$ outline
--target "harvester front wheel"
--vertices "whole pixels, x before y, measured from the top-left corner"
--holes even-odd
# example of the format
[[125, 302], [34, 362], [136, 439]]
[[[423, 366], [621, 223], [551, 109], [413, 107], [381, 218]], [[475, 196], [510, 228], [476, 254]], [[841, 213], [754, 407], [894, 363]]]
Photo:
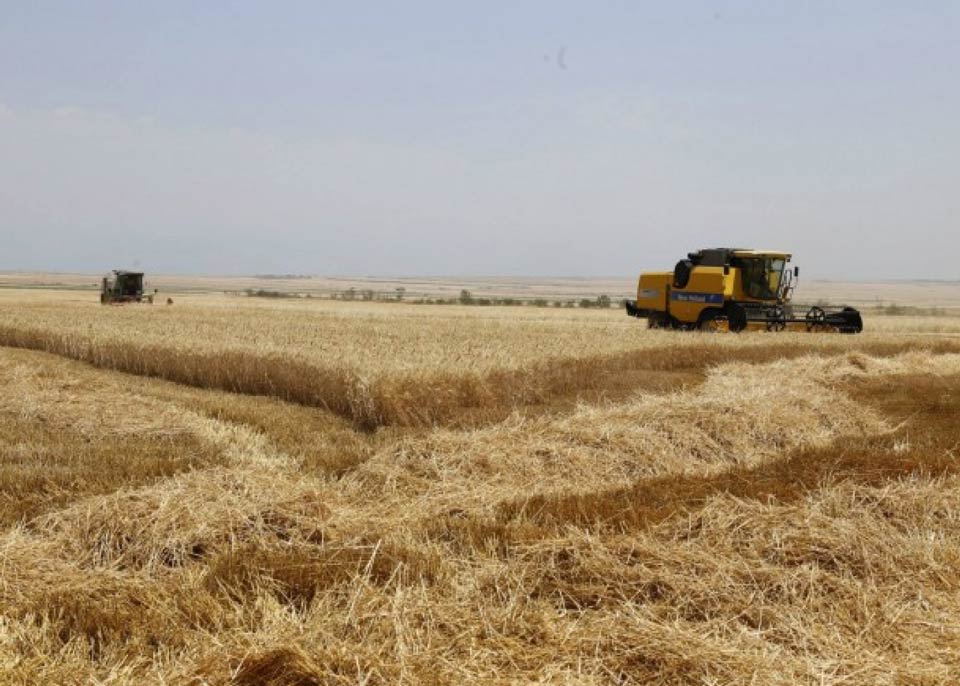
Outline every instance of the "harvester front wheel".
[[724, 311], [729, 324], [729, 331], [737, 333], [743, 331], [747, 328], [748, 322], [747, 311], [741, 306], [733, 302], [729, 302], [724, 306]]

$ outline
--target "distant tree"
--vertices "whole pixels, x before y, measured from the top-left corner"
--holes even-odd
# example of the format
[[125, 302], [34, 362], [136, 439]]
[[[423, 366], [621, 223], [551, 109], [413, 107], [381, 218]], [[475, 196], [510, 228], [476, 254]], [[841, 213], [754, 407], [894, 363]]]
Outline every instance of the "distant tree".
[[350, 287], [344, 291], [342, 295], [342, 299], [345, 300], [352, 301], [356, 299], [356, 288]]
[[469, 305], [474, 304], [474, 299], [472, 294], [468, 289], [464, 289], [460, 291], [459, 300], [460, 304], [465, 305]]
[[361, 296], [364, 301], [373, 301], [375, 297], [375, 292], [370, 289], [366, 289], [361, 292]]
[[607, 294], [603, 294], [597, 297], [597, 307], [602, 308], [609, 308], [611, 305], [611, 299]]
[[400, 286], [395, 289], [395, 296], [397, 301], [399, 302], [403, 300], [405, 296], [406, 291], [405, 287]]

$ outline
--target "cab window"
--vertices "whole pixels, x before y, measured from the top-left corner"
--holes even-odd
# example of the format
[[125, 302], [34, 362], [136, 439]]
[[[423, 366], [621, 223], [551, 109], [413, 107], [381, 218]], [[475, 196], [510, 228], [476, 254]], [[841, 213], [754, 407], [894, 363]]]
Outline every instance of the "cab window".
[[774, 299], [778, 297], [785, 261], [781, 258], [748, 258], [741, 261], [741, 269], [743, 289], [750, 297], [763, 300]]

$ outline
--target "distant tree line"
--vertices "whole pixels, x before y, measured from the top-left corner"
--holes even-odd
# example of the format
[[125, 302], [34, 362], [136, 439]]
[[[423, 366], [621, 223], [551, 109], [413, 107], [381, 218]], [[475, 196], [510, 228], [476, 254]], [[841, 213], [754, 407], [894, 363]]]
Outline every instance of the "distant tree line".
[[248, 288], [243, 291], [247, 297], [272, 298], [288, 298], [313, 297], [309, 294], [303, 295], [296, 293]]
[[378, 292], [371, 289], [357, 289], [352, 287], [345, 290], [332, 293], [330, 297], [335, 300], [356, 301], [402, 302], [404, 300], [406, 293], [405, 287], [397, 287], [391, 292]]
[[609, 308], [612, 304], [611, 298], [605, 294], [598, 296], [594, 299], [583, 298], [578, 301], [574, 300], [551, 300], [540, 298], [530, 300], [511, 297], [478, 297], [473, 295], [471, 291], [463, 289], [457, 299], [417, 301], [432, 304], [453, 304], [483, 306], [529, 306], [545, 308], [552, 306], [556, 308], [571, 308], [575, 307], [588, 308]]
[[[593, 298], [568, 299], [564, 300], [540, 298], [528, 299], [509, 296], [479, 296], [466, 289], [461, 290], [458, 297], [436, 297], [424, 296], [411, 299], [403, 286], [390, 291], [379, 291], [351, 287], [344, 290], [332, 292], [328, 295], [329, 299], [350, 302], [408, 302], [413, 304], [438, 305], [493, 306], [527, 306], [543, 308], [566, 308], [607, 309], [613, 306], [614, 302], [608, 294], [602, 294]], [[241, 293], [248, 297], [271, 298], [313, 298], [312, 294], [248, 288]]]

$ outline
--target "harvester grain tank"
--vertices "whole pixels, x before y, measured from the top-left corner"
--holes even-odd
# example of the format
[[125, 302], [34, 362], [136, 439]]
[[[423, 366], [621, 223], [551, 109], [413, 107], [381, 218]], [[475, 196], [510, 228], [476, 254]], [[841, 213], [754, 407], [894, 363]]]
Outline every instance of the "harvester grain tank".
[[101, 304], [132, 303], [153, 303], [153, 295], [144, 293], [144, 274], [140, 272], [134, 272], [122, 270], [114, 270], [108, 275], [103, 277], [101, 284], [101, 291], [100, 298]]
[[838, 331], [844, 333], [859, 333], [863, 327], [861, 314], [853, 307], [816, 305], [801, 306], [791, 302], [799, 276], [798, 268], [789, 269], [792, 254], [767, 250], [718, 248], [702, 250], [688, 254], [687, 258], [678, 262], [673, 271], [645, 272], [640, 275], [636, 301], [625, 303], [628, 315], [647, 319], [650, 328], [660, 328], [713, 330], [725, 328], [736, 333], [750, 327], [778, 331], [790, 328], [811, 331]]

